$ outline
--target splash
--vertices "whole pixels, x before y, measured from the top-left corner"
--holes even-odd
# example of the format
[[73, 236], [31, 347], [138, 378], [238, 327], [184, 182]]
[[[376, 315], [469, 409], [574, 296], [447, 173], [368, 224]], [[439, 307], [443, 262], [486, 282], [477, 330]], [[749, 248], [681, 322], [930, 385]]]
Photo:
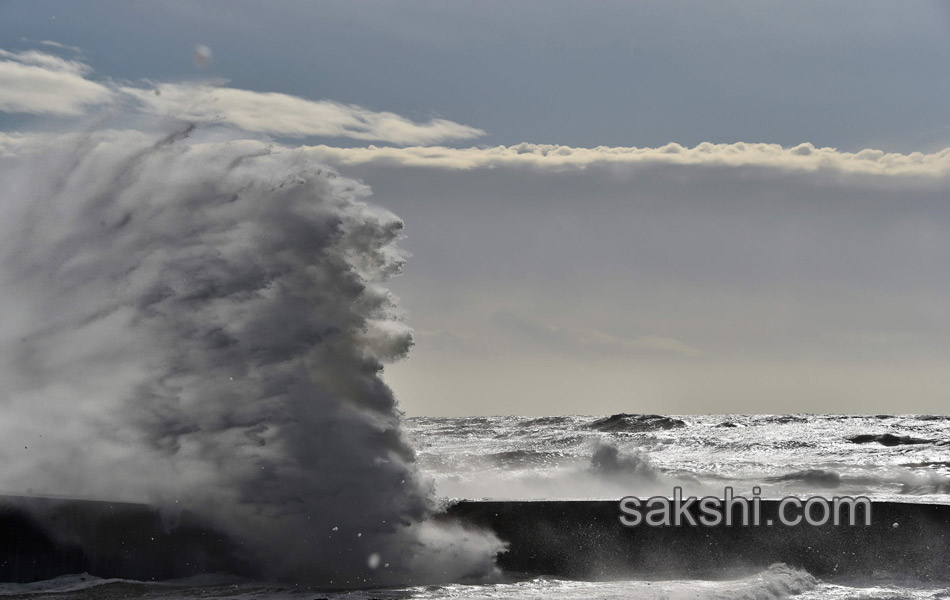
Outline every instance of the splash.
[[351, 586], [475, 580], [491, 576], [500, 542], [488, 534], [450, 529], [427, 520], [434, 510], [430, 489], [416, 473], [413, 452], [402, 435], [396, 399], [380, 377], [384, 363], [405, 356], [411, 345], [411, 332], [399, 319], [395, 300], [383, 283], [401, 269], [404, 258], [396, 246], [403, 226], [398, 217], [364, 202], [368, 189], [315, 162], [307, 152], [253, 140], [229, 139], [184, 125], [160, 134], [135, 130], [103, 131], [54, 138], [48, 147], [0, 160], [4, 210], [0, 233], [0, 295], [5, 311], [0, 327], [0, 457], [5, 465], [0, 481], [2, 491], [146, 501], [173, 510], [186, 507], [233, 535], [270, 577]]

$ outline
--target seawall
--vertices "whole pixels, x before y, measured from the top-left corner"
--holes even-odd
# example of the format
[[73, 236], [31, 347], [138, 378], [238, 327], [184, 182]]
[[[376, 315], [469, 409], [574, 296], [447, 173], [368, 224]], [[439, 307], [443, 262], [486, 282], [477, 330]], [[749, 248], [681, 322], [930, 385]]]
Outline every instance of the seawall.
[[[450, 506], [443, 518], [493, 529], [510, 547], [499, 559], [500, 567], [521, 573], [585, 579], [699, 577], [715, 578], [779, 563], [802, 568], [817, 576], [911, 576], [927, 579], [950, 579], [950, 505], [873, 502], [870, 525], [858, 525], [738, 526], [624, 527], [620, 522], [619, 501], [462, 501]], [[778, 524], [778, 501], [761, 501], [761, 524], [771, 519]]]
[[[722, 578], [764, 568], [779, 562], [804, 569], [815, 576], [898, 577], [950, 580], [950, 505], [874, 502], [870, 526], [739, 526], [623, 527], [618, 501], [462, 501], [451, 505], [437, 518], [493, 530], [510, 548], [498, 558], [499, 565], [509, 572], [583, 579], [634, 578]], [[251, 578], [258, 576], [251, 562], [242, 557], [241, 546], [184, 511], [172, 514], [149, 505], [81, 500], [0, 496], [0, 582], [25, 582], [84, 572], [97, 576], [159, 581], [202, 573], [223, 572]], [[778, 502], [761, 501], [761, 522], [777, 518]]]
[[186, 511], [171, 513], [143, 504], [52, 498], [0, 496], [0, 582], [26, 582], [43, 580], [66, 574], [86, 573], [105, 578], [125, 578], [146, 581], [179, 578], [203, 573], [226, 572], [254, 576], [251, 564], [240, 558], [240, 548], [224, 535], [208, 527]]

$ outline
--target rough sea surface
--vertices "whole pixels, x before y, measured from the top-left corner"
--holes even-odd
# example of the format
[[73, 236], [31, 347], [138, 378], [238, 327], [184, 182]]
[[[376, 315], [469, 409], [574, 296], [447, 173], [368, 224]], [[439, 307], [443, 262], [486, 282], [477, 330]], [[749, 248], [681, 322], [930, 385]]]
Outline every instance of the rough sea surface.
[[762, 489], [762, 498], [780, 498], [787, 495], [865, 495], [877, 500], [950, 503], [950, 417], [923, 415], [904, 416], [786, 415], [709, 415], [667, 416], [624, 414], [611, 416], [412, 418], [406, 424], [423, 471], [434, 480], [437, 493], [442, 497], [477, 499], [618, 499], [623, 496], [671, 495], [674, 486], [682, 487], [685, 495], [721, 495], [726, 485], [747, 496], [756, 485]]
[[[926, 416], [852, 416], [818, 415], [772, 416], [728, 415], [670, 416], [621, 415], [610, 417], [539, 417], [410, 418], [406, 424], [424, 476], [431, 479], [441, 498], [543, 499], [618, 498], [622, 495], [670, 495], [673, 486], [682, 486], [690, 494], [721, 493], [725, 485], [747, 494], [753, 486], [761, 486], [764, 498], [794, 495], [866, 495], [876, 499], [950, 504], [950, 418]], [[453, 585], [333, 592], [307, 587], [247, 582], [219, 575], [159, 584], [97, 578], [81, 574], [38, 583], [0, 585], [0, 594], [12, 598], [96, 599], [100, 598], [371, 599], [496, 599], [681, 598], [760, 599], [794, 597], [804, 599], [897, 599], [950, 598], [950, 560], [946, 581], [867, 577], [827, 580], [779, 563], [759, 572], [725, 574], [718, 580], [583, 581], [509, 576], [503, 582], [479, 585]]]

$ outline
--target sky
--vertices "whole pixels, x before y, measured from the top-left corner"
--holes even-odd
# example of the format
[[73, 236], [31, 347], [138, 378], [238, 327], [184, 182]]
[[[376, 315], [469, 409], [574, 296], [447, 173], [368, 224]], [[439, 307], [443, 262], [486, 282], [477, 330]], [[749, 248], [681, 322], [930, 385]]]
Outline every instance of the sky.
[[[385, 375], [407, 415], [671, 413], [945, 413], [950, 389], [950, 103], [950, 7], [940, 2], [752, 3], [493, 1], [170, 2], [106, 1], [94, 3], [0, 1], [0, 154], [18, 154], [42, 137], [125, 111], [182, 119], [305, 150], [372, 189], [371, 201], [405, 220], [406, 267], [390, 284], [416, 337], [409, 358], [386, 367]], [[197, 45], [210, 48], [210, 61], [195, 61]]]

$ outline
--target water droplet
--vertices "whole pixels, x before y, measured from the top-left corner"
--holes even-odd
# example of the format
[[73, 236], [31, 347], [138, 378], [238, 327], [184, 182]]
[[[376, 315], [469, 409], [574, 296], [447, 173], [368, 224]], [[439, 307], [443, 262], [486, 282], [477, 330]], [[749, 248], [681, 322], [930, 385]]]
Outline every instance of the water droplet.
[[195, 65], [200, 68], [204, 68], [210, 66], [212, 59], [212, 54], [211, 50], [208, 46], [199, 44], [194, 48], [193, 55], [193, 60]]

